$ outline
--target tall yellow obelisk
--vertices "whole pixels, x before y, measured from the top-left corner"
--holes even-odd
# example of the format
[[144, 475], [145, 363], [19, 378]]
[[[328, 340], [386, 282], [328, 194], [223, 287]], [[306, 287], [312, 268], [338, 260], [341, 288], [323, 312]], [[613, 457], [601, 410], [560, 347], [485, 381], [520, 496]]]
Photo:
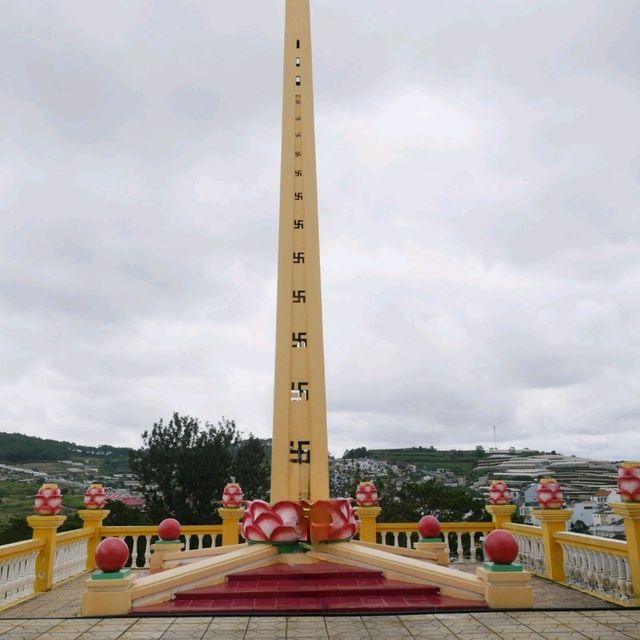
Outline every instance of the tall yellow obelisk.
[[318, 225], [310, 20], [309, 0], [286, 0], [282, 144], [279, 235], [276, 347], [271, 483], [270, 502], [286, 499], [325, 499], [329, 497], [327, 432]]

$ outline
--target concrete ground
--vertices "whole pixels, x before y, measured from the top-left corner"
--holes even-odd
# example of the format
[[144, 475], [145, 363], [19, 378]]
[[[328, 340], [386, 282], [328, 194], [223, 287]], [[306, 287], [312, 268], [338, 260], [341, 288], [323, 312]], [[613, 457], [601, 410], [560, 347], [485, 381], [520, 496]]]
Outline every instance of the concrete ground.
[[82, 576], [0, 614], [0, 639], [5, 640], [220, 640], [320, 639], [325, 640], [505, 640], [605, 640], [640, 639], [640, 610], [619, 609], [593, 597], [542, 579], [533, 578], [536, 611], [510, 612], [492, 612], [375, 616], [243, 617], [193, 617], [84, 619], [78, 617], [82, 586], [86, 576]]

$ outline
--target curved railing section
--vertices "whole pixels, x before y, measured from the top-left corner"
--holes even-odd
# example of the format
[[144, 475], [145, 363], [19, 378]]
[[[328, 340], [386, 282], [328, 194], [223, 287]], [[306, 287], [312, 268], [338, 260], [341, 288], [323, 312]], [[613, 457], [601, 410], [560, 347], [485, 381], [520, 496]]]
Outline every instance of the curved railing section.
[[534, 574], [542, 577], [546, 577], [546, 572], [544, 546], [542, 528], [533, 526], [513, 523], [508, 523], [503, 527], [514, 535], [518, 543], [519, 551], [517, 561], [527, 570]]
[[[124, 539], [130, 550], [130, 557], [126, 566], [133, 568], [145, 568], [149, 566], [152, 544], [159, 539], [157, 526], [101, 526], [100, 533], [102, 538], [113, 536]], [[189, 525], [181, 527], [182, 533], [181, 538], [186, 550], [190, 550], [214, 547], [222, 545], [222, 525]]]
[[634, 595], [628, 556], [627, 541], [613, 540], [569, 532], [558, 532], [554, 537], [562, 547], [564, 559], [565, 581], [567, 585], [589, 593], [597, 597], [615, 602], [626, 603], [633, 599]]
[[[442, 536], [447, 546], [450, 558], [457, 562], [475, 562], [483, 559], [481, 541], [483, 536], [494, 529], [494, 524], [490, 522], [441, 522]], [[376, 524], [377, 534], [377, 542], [396, 547], [412, 548], [419, 538], [417, 523], [389, 523], [381, 522]]]
[[34, 594], [34, 586], [36, 575], [36, 562], [38, 554], [45, 545], [44, 540], [29, 540], [0, 546], [0, 611]]

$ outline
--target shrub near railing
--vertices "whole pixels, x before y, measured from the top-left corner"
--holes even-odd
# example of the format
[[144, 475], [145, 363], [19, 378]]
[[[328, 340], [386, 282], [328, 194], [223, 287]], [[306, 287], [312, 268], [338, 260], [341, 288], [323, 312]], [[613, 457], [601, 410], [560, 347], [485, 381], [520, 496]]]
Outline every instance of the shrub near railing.
[[36, 560], [39, 552], [45, 545], [44, 540], [29, 540], [0, 546], [0, 610], [4, 609], [13, 604], [34, 594], [34, 586], [36, 575]]

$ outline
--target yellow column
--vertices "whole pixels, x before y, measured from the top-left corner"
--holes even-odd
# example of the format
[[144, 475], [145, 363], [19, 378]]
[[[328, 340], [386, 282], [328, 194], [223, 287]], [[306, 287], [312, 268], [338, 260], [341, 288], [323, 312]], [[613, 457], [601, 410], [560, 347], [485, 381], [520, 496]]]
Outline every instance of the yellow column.
[[492, 520], [496, 529], [504, 528], [504, 525], [510, 523], [512, 514], [516, 511], [516, 505], [510, 504], [505, 504], [503, 505], [489, 505], [485, 506], [485, 510], [492, 516]]
[[87, 545], [87, 556], [86, 569], [89, 571], [96, 569], [95, 558], [95, 552], [101, 538], [100, 528], [104, 519], [109, 515], [110, 511], [101, 509], [85, 509], [83, 510], [78, 510], [78, 514], [83, 522], [83, 529], [93, 529], [91, 536], [88, 540]]
[[610, 503], [611, 508], [614, 513], [623, 517], [627, 543], [628, 559], [632, 582], [636, 603], [640, 601], [640, 503], [629, 503], [625, 502], [619, 503]]
[[359, 533], [359, 541], [376, 543], [376, 521], [381, 512], [381, 507], [373, 506], [367, 507], [359, 506], [355, 508], [360, 522]]
[[244, 513], [244, 509], [240, 508], [226, 508], [222, 507], [217, 510], [223, 522], [222, 543], [223, 546], [230, 545], [234, 545], [239, 543], [239, 533], [240, 535], [239, 523]]
[[66, 516], [41, 516], [36, 515], [27, 517], [27, 521], [33, 532], [33, 539], [45, 540], [45, 545], [39, 553], [36, 562], [36, 579], [34, 585], [35, 592], [42, 592], [50, 589], [52, 585], [54, 569], [56, 546], [56, 536], [57, 530], [66, 519]]
[[573, 510], [551, 509], [534, 509], [533, 514], [541, 523], [545, 557], [546, 577], [552, 580], [560, 582], [565, 581], [564, 560], [562, 548], [555, 538], [555, 533], [566, 530], [566, 524], [573, 514]]

